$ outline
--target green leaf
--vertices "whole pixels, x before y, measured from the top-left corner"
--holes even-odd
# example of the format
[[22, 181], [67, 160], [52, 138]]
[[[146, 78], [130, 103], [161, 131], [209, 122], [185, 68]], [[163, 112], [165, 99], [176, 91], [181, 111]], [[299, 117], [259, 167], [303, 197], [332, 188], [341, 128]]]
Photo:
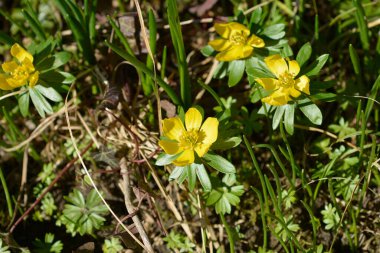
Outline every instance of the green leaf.
[[165, 153], [161, 153], [158, 157], [156, 161], [155, 165], [160, 166], [162, 166], [170, 164], [182, 154], [182, 152], [174, 155], [169, 155]]
[[323, 117], [322, 118], [322, 113], [320, 110], [311, 100], [307, 98], [299, 102], [299, 107], [300, 109], [303, 113], [312, 123], [317, 125], [321, 125]]
[[17, 42], [14, 39], [4, 32], [0, 31], [0, 42], [4, 44], [6, 44], [10, 46], [11, 46], [15, 43]]
[[291, 135], [293, 135], [294, 129], [294, 118], [295, 108], [295, 104], [288, 104], [284, 107], [286, 107], [285, 111], [284, 124], [286, 131]]
[[336, 101], [336, 99], [337, 95], [333, 93], [316, 93], [318, 94], [314, 94], [311, 96], [314, 100], [315, 99], [326, 102], [332, 102]]
[[283, 38], [285, 35], [284, 28], [285, 30], [285, 25], [283, 24], [276, 24], [265, 28], [261, 35], [265, 35], [267, 37], [271, 39], [276, 40]]
[[187, 166], [183, 167], [183, 170], [180, 176], [179, 176], [177, 180], [178, 184], [182, 184], [184, 181], [188, 176], [188, 171], [186, 167]]
[[167, 13], [170, 30], [171, 37], [175, 51], [179, 71], [180, 83], [180, 89], [181, 97], [183, 104], [186, 110], [191, 104], [191, 85], [190, 81], [188, 65], [186, 59], [186, 54], [182, 34], [178, 10], [176, 0], [166, 0], [167, 6]]
[[192, 164], [190, 165], [188, 165], [184, 168], [187, 170], [188, 180], [189, 191], [192, 192], [194, 190], [196, 183], [196, 179], [197, 175], [196, 174], [196, 170], [192, 165]]
[[219, 201], [223, 195], [223, 193], [215, 190], [213, 191], [211, 191], [207, 198], [206, 203], [207, 206], [213, 205], [214, 204], [218, 202], [216, 201]]
[[217, 170], [223, 173], [228, 173], [226, 174], [235, 173], [236, 171], [234, 165], [224, 158], [218, 155], [216, 155], [208, 153], [202, 157], [208, 165]]
[[40, 71], [40, 73], [43, 73], [57, 68], [67, 63], [71, 58], [71, 53], [67, 52], [60, 52], [50, 57], [48, 57], [39, 62], [37, 66], [36, 64], [36, 69]]
[[254, 82], [254, 79], [259, 78], [275, 78], [275, 76], [271, 73], [267, 71], [263, 62], [262, 62], [258, 59], [254, 57], [252, 57], [246, 60], [246, 72], [248, 76], [249, 82], [252, 83]]
[[305, 64], [310, 57], [312, 52], [312, 48], [310, 43], [308, 42], [304, 44], [299, 51], [296, 57], [296, 60], [300, 66], [301, 67]]
[[279, 124], [282, 120], [285, 110], [285, 107], [287, 106], [277, 106], [273, 118], [272, 128], [275, 129], [277, 128]]
[[215, 208], [216, 212], [219, 214], [231, 213], [231, 205], [225, 195], [223, 195], [221, 199], [216, 203]]
[[322, 69], [329, 57], [329, 55], [328, 54], [324, 54], [317, 58], [311, 65], [307, 67], [306, 74], [306, 75], [310, 77], [310, 76], [314, 76], [319, 74], [320, 70]]
[[48, 102], [41, 94], [37, 89], [33, 88], [29, 88], [29, 93], [32, 101], [34, 105], [41, 117], [45, 117], [45, 112], [49, 114], [53, 114], [53, 110], [51, 106]]
[[22, 13], [25, 19], [27, 20], [30, 27], [35, 34], [37, 38], [41, 41], [42, 41], [46, 40], [46, 36], [44, 33], [42, 26], [40, 22], [32, 12], [27, 10], [22, 10]]
[[228, 86], [231, 87], [235, 86], [242, 78], [244, 73], [245, 67], [245, 60], [234, 60], [229, 64], [228, 81]]
[[40, 85], [36, 85], [34, 88], [40, 92], [43, 96], [51, 100], [52, 101], [57, 102], [61, 102], [63, 99], [61, 95], [53, 88], [51, 87], [47, 87]]
[[28, 114], [29, 112], [29, 108], [30, 98], [28, 90], [17, 97], [18, 98], [18, 102], [20, 110], [20, 112], [25, 118]]
[[212, 187], [210, 179], [206, 170], [203, 164], [197, 164], [196, 163], [192, 164], [192, 166], [195, 170], [199, 180], [205, 192], [211, 191]]
[[57, 85], [66, 84], [70, 84], [75, 81], [75, 77], [69, 73], [61, 71], [51, 70], [46, 72], [45, 72], [40, 75], [40, 80], [44, 82], [48, 85], [52, 85], [56, 84]]
[[253, 24], [259, 24], [260, 20], [261, 20], [262, 12], [262, 8], [260, 7], [258, 8], [251, 14], [250, 25], [253, 26]]
[[215, 142], [213, 144], [211, 148], [213, 150], [224, 150], [233, 148], [239, 145], [241, 142], [242, 141], [240, 137], [232, 137], [225, 139], [226, 138], [220, 139], [219, 139]]
[[171, 173], [169, 177], [169, 181], [175, 180], [181, 176], [184, 171], [184, 168], [186, 167], [182, 167], [176, 166], [172, 172]]
[[359, 58], [357, 53], [355, 49], [351, 43], [349, 46], [349, 50], [350, 58], [354, 68], [354, 71], [356, 75], [360, 75], [361, 74], [361, 70]]
[[207, 45], [200, 50], [200, 51], [205, 57], [209, 57], [210, 56], [214, 53], [217, 52], [209, 45]]
[[221, 79], [225, 77], [227, 75], [228, 67], [228, 62], [219, 62], [213, 73], [213, 78], [217, 79]]

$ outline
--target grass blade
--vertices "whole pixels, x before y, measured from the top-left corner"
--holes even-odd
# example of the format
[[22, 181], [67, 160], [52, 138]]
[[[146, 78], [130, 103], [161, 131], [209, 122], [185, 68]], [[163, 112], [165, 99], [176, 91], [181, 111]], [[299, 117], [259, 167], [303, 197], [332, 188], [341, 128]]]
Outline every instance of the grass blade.
[[167, 10], [171, 36], [177, 59], [178, 63], [180, 80], [180, 90], [181, 96], [184, 106], [185, 111], [190, 107], [191, 103], [191, 92], [190, 77], [188, 72], [188, 68], [186, 60], [186, 55], [185, 50], [178, 13], [177, 5], [175, 0], [167, 0]]
[[[128, 61], [137, 69], [154, 79], [155, 77], [154, 73], [149, 69], [148, 69], [146, 65], [133, 56], [124, 51], [114, 44], [107, 41], [106, 40], [106, 45], [112, 49], [112, 50], [123, 58]], [[157, 82], [165, 91], [171, 99], [174, 104], [182, 106], [182, 102], [177, 96], [172, 88], [164, 81], [161, 78], [157, 77]]]

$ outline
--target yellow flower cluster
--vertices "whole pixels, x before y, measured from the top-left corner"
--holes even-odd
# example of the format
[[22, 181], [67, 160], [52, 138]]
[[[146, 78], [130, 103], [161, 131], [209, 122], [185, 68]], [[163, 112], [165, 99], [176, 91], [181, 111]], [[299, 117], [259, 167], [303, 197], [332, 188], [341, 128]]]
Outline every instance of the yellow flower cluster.
[[218, 23], [214, 25], [215, 30], [221, 37], [221, 38], [210, 41], [209, 44], [212, 47], [217, 51], [222, 51], [215, 56], [218, 61], [231, 61], [246, 58], [252, 55], [254, 48], [261, 48], [265, 46], [265, 44], [263, 40], [254, 34], [250, 35], [250, 30], [243, 25], [236, 22], [229, 23]]
[[[270, 71], [277, 77], [275, 78], [260, 78], [254, 79], [266, 90], [272, 92], [270, 95], [262, 99], [263, 102], [275, 106], [279, 106], [287, 104], [291, 100], [300, 96], [301, 92], [310, 95], [309, 88], [309, 79], [306, 75], [296, 78], [300, 71], [300, 67], [297, 61], [285, 59], [278, 55], [274, 55], [265, 58], [265, 62]], [[228, 23], [219, 23], [214, 25], [215, 30], [221, 37], [221, 38], [208, 42], [216, 51], [221, 51], [216, 55], [216, 59], [220, 61], [231, 61], [246, 58], [252, 55], [254, 47], [259, 48], [266, 46], [265, 45], [264, 41], [260, 38], [253, 34], [251, 36], [249, 29], [243, 25], [235, 22]]]
[[300, 76], [299, 78], [295, 79], [301, 69], [297, 61], [293, 60], [286, 60], [279, 55], [274, 55], [265, 58], [265, 62], [270, 71], [277, 77], [275, 78], [259, 78], [255, 79], [265, 90], [272, 91], [270, 95], [262, 99], [262, 101], [270, 105], [279, 106], [287, 104], [292, 98], [296, 98], [300, 96], [302, 92], [306, 94], [310, 95], [309, 86], [309, 78], [305, 75]]
[[33, 63], [33, 56], [20, 46], [20, 45], [16, 43], [11, 48], [11, 54], [14, 58], [13, 60], [2, 63], [1, 67], [4, 73], [0, 73], [0, 89], [5, 90], [10, 90], [27, 84], [31, 87], [35, 86], [38, 80], [39, 76], [39, 72], [35, 70]]
[[185, 127], [184, 125], [179, 117], [168, 118], [163, 120], [163, 139], [159, 141], [159, 145], [167, 154], [172, 155], [181, 154], [172, 163], [178, 166], [185, 166], [194, 163], [195, 159], [194, 150], [199, 157], [203, 157], [208, 151], [212, 144], [217, 140], [219, 123], [217, 119], [212, 117], [207, 118], [202, 125], [202, 115], [196, 108], [190, 108], [185, 115]]

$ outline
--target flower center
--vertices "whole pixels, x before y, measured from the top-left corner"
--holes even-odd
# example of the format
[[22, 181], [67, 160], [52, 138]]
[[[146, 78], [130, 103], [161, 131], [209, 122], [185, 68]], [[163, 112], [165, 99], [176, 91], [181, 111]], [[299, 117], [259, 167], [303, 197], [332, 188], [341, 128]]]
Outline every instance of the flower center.
[[238, 45], [242, 45], [246, 44], [247, 38], [247, 37], [244, 33], [243, 31], [233, 31], [233, 33], [232, 31], [229, 39], [233, 44]]
[[180, 146], [184, 148], [185, 149], [193, 149], [197, 143], [199, 138], [199, 134], [197, 130], [192, 130], [185, 132], [180, 138]]
[[279, 85], [283, 88], [289, 88], [294, 87], [295, 83], [295, 81], [293, 77], [290, 73], [286, 72], [280, 75], [278, 81], [279, 79]]

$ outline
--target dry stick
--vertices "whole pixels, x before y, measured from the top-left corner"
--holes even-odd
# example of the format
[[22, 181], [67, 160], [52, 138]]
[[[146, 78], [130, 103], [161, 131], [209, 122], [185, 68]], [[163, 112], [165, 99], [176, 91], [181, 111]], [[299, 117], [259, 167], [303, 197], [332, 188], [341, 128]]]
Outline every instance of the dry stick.
[[[182, 26], [191, 24], [196, 23], [212, 23], [214, 22], [214, 18], [202, 18], [200, 19], [194, 19], [183, 21], [180, 22], [181, 27]], [[164, 29], [168, 29], [171, 27], [168, 24], [166, 25], [164, 25]]]
[[[23, 155], [22, 172], [21, 182], [20, 187], [20, 194], [24, 188], [25, 184], [27, 183], [27, 179], [28, 163], [28, 158], [29, 142], [25, 147]], [[24, 204], [28, 203], [27, 202], [27, 195], [28, 194], [24, 193]]]
[[[39, 196], [35, 201], [28, 209], [14, 224], [9, 231], [9, 233], [12, 233], [17, 226], [36, 206], [43, 198], [53, 187], [62, 177], [74, 164], [79, 158], [80, 157], [75, 157], [68, 163], [66, 165], [57, 175], [55, 178], [49, 185]], [[85, 154], [91, 147], [94, 141], [90, 141], [90, 142], [81, 153], [81, 155]]]
[[100, 145], [96, 138], [95, 137], [92, 133], [87, 124], [79, 112], [77, 110], [77, 114], [79, 119], [87, 132], [90, 136], [91, 138], [94, 142], [97, 148], [98, 150], [100, 146]]
[[[144, 244], [127, 228], [116, 214], [109, 205], [100, 192], [98, 187], [97, 187], [88, 170], [79, 151], [76, 140], [75, 141], [71, 127], [71, 123], [69, 117], [67, 105], [68, 105], [68, 97], [75, 84], [74, 82], [70, 87], [69, 91], [66, 96], [64, 109], [65, 107], [65, 115], [71, 140], [73, 144], [75, 151], [78, 156], [82, 166], [93, 188], [96, 192], [101, 200], [108, 210], [117, 221], [123, 228], [140, 246], [146, 250], [147, 250]], [[147, 251], [150, 252], [152, 251]]]
[[[302, 125], [294, 124], [295, 127], [298, 128], [311, 131], [316, 132], [322, 133], [334, 139], [339, 140], [339, 137], [336, 135], [332, 133], [325, 130], [313, 127], [304, 126]], [[350, 147], [354, 149], [359, 151], [359, 148], [353, 144], [347, 141], [343, 140], [342, 141]]]
[[[153, 167], [149, 162], [143, 152], [140, 149], [140, 153], [143, 158], [148, 166], [151, 172], [153, 177], [159, 188], [164, 197], [169, 208], [173, 213], [178, 222], [184, 221], [180, 213], [177, 209], [172, 199], [165, 191], [161, 183], [159, 178], [156, 173]], [[194, 237], [192, 233], [188, 224], [186, 223], [181, 223], [181, 225], [186, 234], [192, 242], [194, 239]]]
[[7, 94], [0, 97], [0, 101], [6, 98], [16, 95], [21, 94], [27, 91], [23, 90], [17, 90], [19, 91], [12, 92]]
[[147, 31], [145, 26], [143, 17], [140, 5], [138, 0], [133, 0], [134, 4], [135, 4], [138, 16], [141, 29], [142, 33], [141, 34], [143, 38], [148, 54], [151, 59], [153, 63], [154, 80], [154, 94], [156, 98], [157, 104], [158, 123], [159, 127], [160, 133], [162, 133], [162, 126], [161, 121], [162, 123], [161, 103], [160, 97], [158, 91], [157, 80], [156, 76], [157, 76], [156, 68], [155, 59], [150, 46], [149, 40], [147, 36]]
[[[211, 81], [216, 68], [217, 68], [218, 64], [218, 61], [214, 60], [212, 65], [210, 69], [207, 77], [205, 81], [205, 84], [208, 85]], [[201, 99], [205, 92], [205, 89], [203, 89], [196, 95], [195, 100], [195, 101], [199, 101]]]
[[[9, 148], [1, 148], [6, 152], [11, 152], [19, 150], [21, 148], [32, 141], [35, 138], [41, 134], [47, 127], [53, 123], [55, 118], [59, 116], [65, 112], [65, 108], [63, 107], [57, 112], [53, 114], [45, 119], [40, 123], [26, 140], [13, 147]], [[72, 110], [76, 107], [74, 106], [70, 106], [72, 107], [70, 107], [66, 109], [70, 111]], [[68, 106], [72, 104], [72, 102], [71, 100], [68, 104]]]
[[275, 0], [270, 0], [265, 2], [264, 2], [254, 6], [255, 7], [252, 7], [249, 9], [243, 12], [244, 15], [246, 15], [263, 6], [267, 5]]
[[[120, 162], [121, 174], [123, 179], [119, 186], [121, 189], [124, 195], [124, 199], [125, 205], [129, 214], [135, 213], [136, 209], [133, 205], [131, 200], [130, 183], [129, 175], [127, 172], [126, 158], [122, 158]], [[140, 235], [144, 244], [148, 251], [154, 252], [153, 248], [148, 237], [142, 224], [138, 216], [133, 214], [132, 219], [136, 228]]]

